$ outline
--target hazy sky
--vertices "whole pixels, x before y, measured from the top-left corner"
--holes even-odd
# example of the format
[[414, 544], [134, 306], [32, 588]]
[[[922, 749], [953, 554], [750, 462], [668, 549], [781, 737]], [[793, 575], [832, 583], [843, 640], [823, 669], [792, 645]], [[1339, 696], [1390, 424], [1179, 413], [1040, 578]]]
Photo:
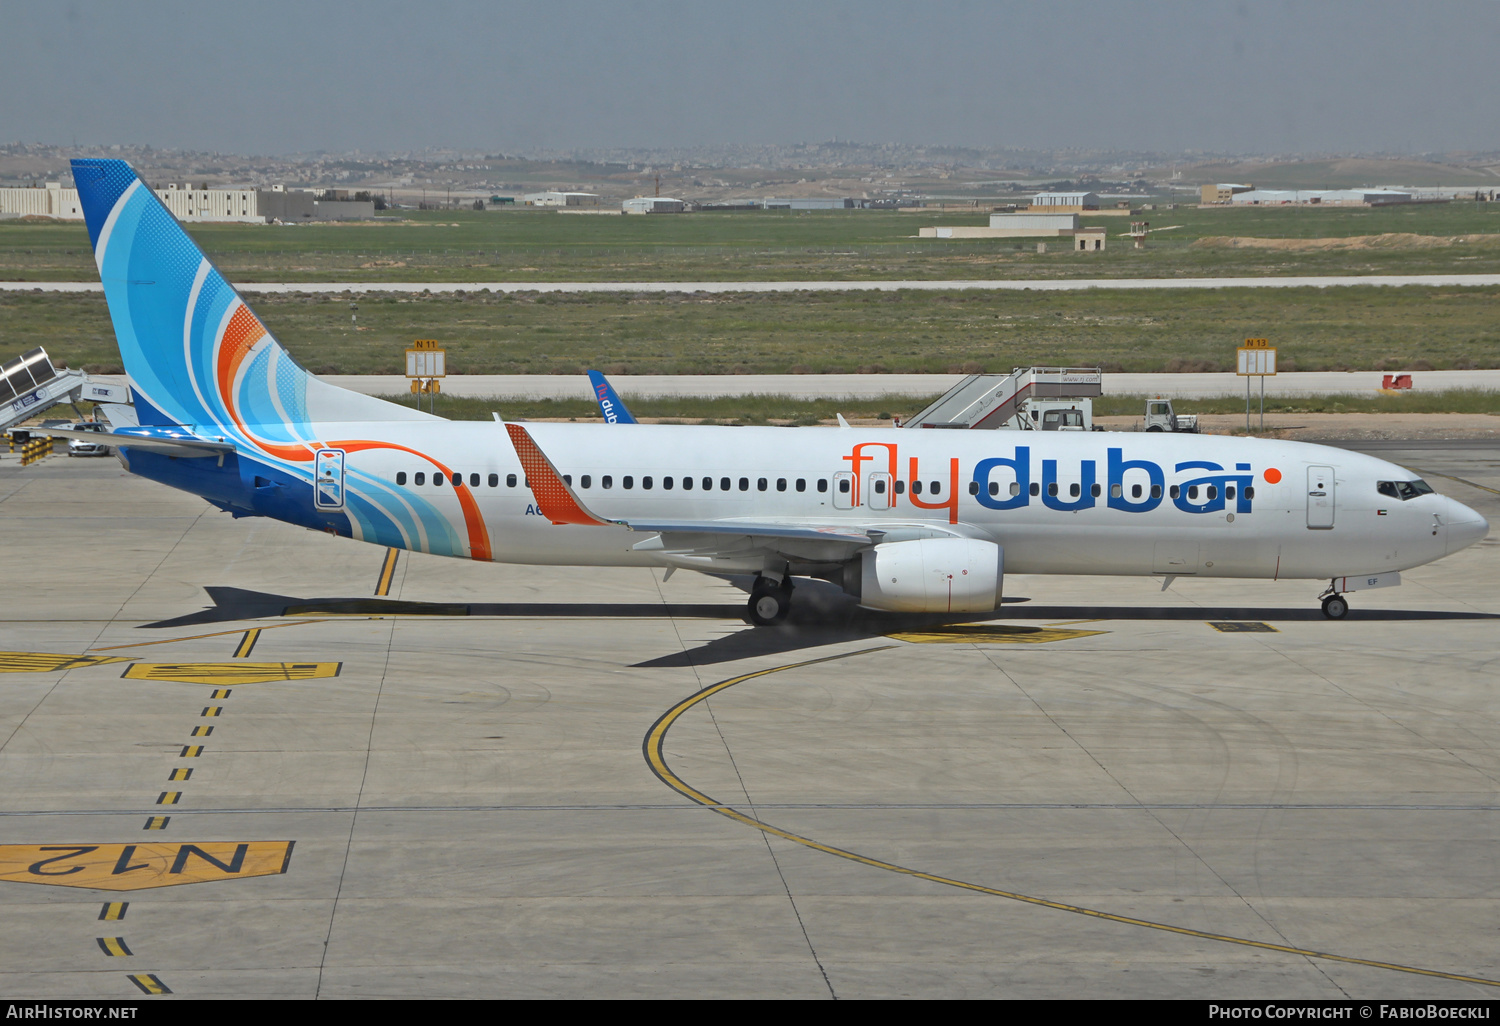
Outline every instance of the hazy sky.
[[1500, 1], [1122, 2], [1035, 0], [1028, 2], [716, 2], [534, 2], [238, 0], [234, 3], [54, 1], [6, 4], [0, 75], [0, 141], [126, 143], [247, 153], [439, 147], [515, 152], [538, 147], [674, 146], [840, 140], [1039, 148], [1076, 147], [1263, 152], [1497, 150], [1500, 138]]

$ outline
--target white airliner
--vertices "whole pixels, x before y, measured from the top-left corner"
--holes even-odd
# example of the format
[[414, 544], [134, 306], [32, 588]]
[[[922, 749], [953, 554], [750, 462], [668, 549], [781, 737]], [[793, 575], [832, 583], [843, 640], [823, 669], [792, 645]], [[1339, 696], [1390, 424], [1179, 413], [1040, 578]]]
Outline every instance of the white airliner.
[[1483, 517], [1388, 462], [1342, 450], [1294, 442], [1187, 435], [546, 424], [452, 422], [331, 386], [296, 365], [130, 167], [119, 160], [74, 160], [73, 169], [139, 421], [107, 438], [131, 472], [198, 495], [236, 516], [265, 516], [385, 546], [486, 561], [563, 565], [650, 566], [755, 576], [748, 615], [762, 626], [786, 617], [796, 576], [836, 581], [863, 606], [882, 610], [970, 614], [999, 608], [1004, 573], [1180, 576], [1328, 580], [1322, 607], [1331, 619], [1346, 615], [1346, 591], [1399, 583], [1399, 571], [1436, 560], [1486, 536]]

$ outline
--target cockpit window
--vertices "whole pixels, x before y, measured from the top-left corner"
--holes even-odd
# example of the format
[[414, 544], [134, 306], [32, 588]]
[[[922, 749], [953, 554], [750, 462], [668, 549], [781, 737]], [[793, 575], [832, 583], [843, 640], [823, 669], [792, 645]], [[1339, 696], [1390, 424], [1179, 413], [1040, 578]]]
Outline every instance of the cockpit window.
[[1419, 496], [1433, 493], [1434, 489], [1424, 481], [1417, 479], [1416, 480], [1395, 482], [1391, 481], [1382, 481], [1377, 483], [1377, 490], [1379, 494], [1405, 501]]

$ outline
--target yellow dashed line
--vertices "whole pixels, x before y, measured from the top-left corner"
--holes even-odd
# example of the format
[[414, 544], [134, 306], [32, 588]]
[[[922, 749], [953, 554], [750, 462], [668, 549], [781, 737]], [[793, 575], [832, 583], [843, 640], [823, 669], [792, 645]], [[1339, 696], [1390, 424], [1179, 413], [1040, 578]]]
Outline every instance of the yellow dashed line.
[[145, 994], [154, 996], [174, 993], [154, 974], [131, 974], [127, 978], [138, 987]]
[[392, 547], [387, 549], [378, 577], [374, 595], [379, 596], [388, 596], [399, 557], [399, 550]]
[[196, 737], [203, 737], [211, 735], [214, 728], [210, 725], [200, 725], [193, 728], [191, 732], [191, 736]]
[[169, 781], [184, 781], [190, 779], [193, 772], [192, 768], [179, 768], [172, 769], [169, 775]]
[[643, 752], [652, 772], [671, 789], [731, 820], [805, 847], [863, 865], [946, 886], [1121, 924], [1274, 952], [1500, 988], [1500, 981], [1314, 950], [1214, 933], [1136, 918], [971, 883], [921, 871], [855, 853], [777, 828], [724, 804], [684, 782], [667, 764], [662, 750], [666, 733], [685, 712], [707, 699], [738, 684], [773, 673], [884, 650], [896, 646], [883, 646], [771, 668], [730, 678], [699, 691], [675, 705], [655, 722], [643, 741]]
[[129, 902], [108, 902], [103, 904], [98, 919], [102, 921], [117, 921], [123, 919], [129, 906]]
[[155, 804], [162, 805], [173, 805], [178, 804], [182, 796], [182, 792], [176, 791], [165, 791], [160, 794]]
[[99, 948], [107, 955], [113, 957], [128, 957], [133, 955], [122, 937], [99, 937], [97, 941]]
[[201, 756], [205, 746], [197, 745], [199, 746], [183, 746], [179, 757], [184, 758], [195, 758]]
[[215, 689], [211, 695], [211, 698], [217, 700], [227, 699], [232, 693], [232, 689], [223, 688], [219, 689]]
[[202, 717], [212, 718], [213, 717], [219, 717], [222, 712], [222, 707], [216, 706], [203, 707], [204, 708], [201, 714]]
[[166, 828], [171, 818], [170, 816], [152, 816], [147, 819], [143, 829], [148, 830], [161, 830]]
[[233, 658], [248, 658], [261, 634], [261, 628], [254, 628], [246, 632], [233, 653]]

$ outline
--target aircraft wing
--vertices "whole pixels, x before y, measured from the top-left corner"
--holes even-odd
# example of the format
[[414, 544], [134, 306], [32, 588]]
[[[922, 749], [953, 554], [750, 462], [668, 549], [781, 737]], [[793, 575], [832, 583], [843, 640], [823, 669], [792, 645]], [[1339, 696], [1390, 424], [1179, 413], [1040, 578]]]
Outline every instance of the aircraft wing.
[[542, 513], [555, 524], [620, 527], [657, 536], [633, 546], [636, 550], [725, 555], [731, 554], [772, 553], [803, 559], [835, 561], [845, 559], [860, 549], [872, 546], [894, 533], [903, 537], [946, 536], [950, 533], [926, 525], [852, 524], [831, 525], [757, 520], [704, 520], [606, 519], [589, 510], [520, 424], [505, 424]]
[[236, 448], [230, 443], [184, 435], [160, 435], [88, 431], [72, 429], [47, 428], [33, 430], [33, 434], [98, 442], [119, 447], [131, 447], [181, 457], [215, 457], [234, 452]]

